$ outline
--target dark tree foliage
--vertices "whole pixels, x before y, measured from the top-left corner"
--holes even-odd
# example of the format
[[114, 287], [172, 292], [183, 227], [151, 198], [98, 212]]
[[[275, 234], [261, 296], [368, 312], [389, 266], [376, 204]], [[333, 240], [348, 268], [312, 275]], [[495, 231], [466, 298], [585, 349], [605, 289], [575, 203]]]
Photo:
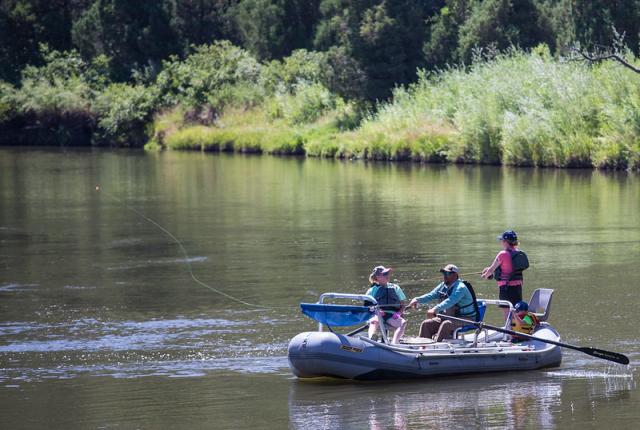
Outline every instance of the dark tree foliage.
[[472, 0], [446, 0], [445, 5], [432, 17], [426, 22], [430, 33], [426, 36], [423, 50], [427, 68], [436, 68], [459, 62], [458, 53], [458, 44], [460, 27], [464, 24], [471, 12], [471, 8], [475, 2]]
[[233, 21], [234, 27], [241, 44], [260, 59], [276, 59], [284, 57], [296, 49], [309, 48], [313, 37], [313, 32], [319, 17], [319, 0], [241, 0], [237, 5], [233, 7], [229, 16]]
[[178, 50], [176, 35], [170, 24], [172, 10], [170, 1], [148, 0], [98, 0], [74, 23], [72, 31], [74, 43], [84, 57], [89, 58], [101, 54], [111, 57], [114, 76], [118, 79], [126, 79], [130, 77], [132, 68], [146, 68], [157, 69], [162, 60]]
[[20, 72], [26, 64], [39, 62], [39, 44], [46, 43], [51, 49], [67, 50], [72, 48], [70, 29], [74, 20], [88, 7], [89, 0], [0, 0], [0, 79], [16, 82], [20, 75]]
[[614, 26], [619, 33], [625, 33], [625, 39], [628, 45], [637, 52], [640, 32], [640, 0], [573, 0], [570, 5], [573, 19], [573, 23], [576, 38], [584, 45], [610, 45], [613, 38], [612, 29]]
[[480, 2], [475, 2], [468, 17], [460, 27], [457, 53], [460, 60], [467, 62], [471, 60], [472, 52], [475, 47], [493, 46], [499, 50], [503, 50], [511, 46], [517, 46], [523, 48], [529, 48], [541, 43], [552, 44], [554, 41], [550, 33], [550, 27], [541, 16], [534, 0], [485, 0]]
[[185, 58], [196, 46], [226, 39], [248, 50], [261, 60], [281, 59], [299, 48], [326, 51], [335, 66], [344, 65], [344, 72], [334, 67], [333, 89], [346, 96], [374, 100], [389, 97], [394, 86], [415, 80], [417, 68], [433, 69], [470, 61], [475, 48], [490, 47], [505, 49], [513, 45], [527, 49], [546, 42], [553, 53], [562, 52], [576, 41], [588, 49], [613, 43], [614, 27], [618, 34], [624, 34], [626, 44], [637, 53], [640, 46], [640, 0], [0, 0], [0, 80], [18, 83], [24, 66], [43, 64], [39, 46], [44, 43], [54, 50], [78, 50], [86, 61], [100, 54], [109, 57], [111, 78], [127, 82], [144, 71], [152, 77], [170, 55]]
[[239, 0], [173, 0], [169, 2], [171, 9], [170, 25], [174, 32], [181, 53], [187, 52], [193, 44], [197, 46], [210, 43], [215, 40], [232, 38], [232, 26], [228, 14], [232, 7], [237, 4]]
[[332, 46], [339, 46], [360, 65], [366, 76], [365, 96], [371, 99], [382, 99], [388, 97], [394, 85], [407, 83], [415, 79], [417, 68], [425, 66], [422, 48], [428, 29], [425, 20], [434, 14], [444, 5], [444, 1], [409, 0], [323, 0], [320, 5], [321, 19], [315, 34], [314, 44], [317, 49], [327, 49]]

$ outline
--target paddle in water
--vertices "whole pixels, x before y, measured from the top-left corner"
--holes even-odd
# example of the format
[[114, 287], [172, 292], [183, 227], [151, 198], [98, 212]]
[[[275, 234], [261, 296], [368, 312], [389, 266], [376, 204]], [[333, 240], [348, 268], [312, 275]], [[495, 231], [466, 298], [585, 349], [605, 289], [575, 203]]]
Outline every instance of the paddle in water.
[[591, 347], [581, 347], [560, 342], [541, 338], [523, 333], [499, 327], [486, 324], [483, 322], [477, 322], [469, 320], [441, 314], [437, 314], [438, 317], [466, 323], [466, 324], [478, 326], [480, 328], [488, 328], [503, 333], [519, 337], [537, 341], [575, 350], [582, 352], [591, 356], [607, 360], [626, 365], [629, 364], [629, 358], [622, 354], [610, 351], [603, 350]]

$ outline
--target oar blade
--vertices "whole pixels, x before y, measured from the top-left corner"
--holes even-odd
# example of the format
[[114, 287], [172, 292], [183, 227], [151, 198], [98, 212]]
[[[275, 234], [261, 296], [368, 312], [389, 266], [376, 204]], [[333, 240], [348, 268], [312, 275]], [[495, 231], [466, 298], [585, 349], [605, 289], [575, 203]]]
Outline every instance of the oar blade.
[[610, 351], [602, 350], [590, 347], [583, 347], [579, 349], [585, 353], [592, 356], [603, 359], [615, 362], [620, 364], [627, 365], [629, 364], [629, 358], [625, 355]]

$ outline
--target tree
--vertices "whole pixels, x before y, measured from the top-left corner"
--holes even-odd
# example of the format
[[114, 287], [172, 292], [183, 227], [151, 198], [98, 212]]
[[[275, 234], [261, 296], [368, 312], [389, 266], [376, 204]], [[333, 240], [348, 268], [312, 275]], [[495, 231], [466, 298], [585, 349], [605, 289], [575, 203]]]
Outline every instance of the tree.
[[554, 40], [550, 33], [549, 24], [542, 18], [539, 10], [533, 0], [485, 0], [480, 2], [475, 2], [468, 18], [460, 28], [459, 33], [458, 58], [463, 61], [471, 60], [473, 48], [480, 47], [493, 46], [499, 50], [503, 50], [511, 46], [518, 46], [522, 48], [529, 48], [544, 42], [553, 47]]
[[437, 12], [444, 3], [443, 1], [387, 0], [323, 0], [320, 5], [321, 18], [316, 30], [314, 44], [317, 49], [328, 49], [332, 47], [340, 47], [343, 53], [354, 59], [366, 76], [366, 97], [374, 100], [388, 98], [394, 85], [412, 82], [416, 77], [416, 68], [425, 66], [422, 50], [426, 32], [425, 20]]
[[290, 54], [295, 49], [309, 48], [312, 43], [313, 32], [319, 16], [319, 0], [241, 0], [230, 12], [238, 37], [244, 47], [261, 59], [278, 59]]
[[153, 70], [158, 68], [161, 60], [178, 51], [178, 44], [170, 22], [171, 5], [168, 0], [139, 0], [135, 2], [124, 0], [96, 0], [73, 25], [72, 34], [74, 43], [85, 58], [91, 58], [102, 53], [110, 58], [115, 78], [125, 80], [131, 77], [133, 69], [149, 67]]
[[232, 7], [237, 4], [239, 0], [170, 0], [171, 10], [170, 25], [176, 36], [181, 53], [186, 53], [192, 45], [200, 45], [210, 43], [216, 40], [234, 38], [232, 27], [228, 14]]
[[427, 21], [428, 33], [423, 48], [427, 67], [432, 69], [458, 62], [458, 53], [457, 51], [460, 27], [464, 24], [470, 13], [475, 0], [447, 0], [445, 6], [441, 8], [437, 14], [432, 17]]
[[577, 41], [586, 46], [592, 46], [596, 45], [607, 46], [611, 43], [611, 28], [615, 27], [620, 34], [624, 33], [629, 46], [637, 53], [640, 34], [640, 0], [573, 0], [571, 8]]
[[60, 50], [67, 50], [72, 48], [71, 33], [72, 21], [87, 8], [88, 0], [1, 0], [0, 5], [0, 79], [5, 79], [13, 82], [17, 81], [24, 66], [28, 64], [33, 64], [43, 61], [39, 56], [39, 43], [45, 43], [53, 49]]

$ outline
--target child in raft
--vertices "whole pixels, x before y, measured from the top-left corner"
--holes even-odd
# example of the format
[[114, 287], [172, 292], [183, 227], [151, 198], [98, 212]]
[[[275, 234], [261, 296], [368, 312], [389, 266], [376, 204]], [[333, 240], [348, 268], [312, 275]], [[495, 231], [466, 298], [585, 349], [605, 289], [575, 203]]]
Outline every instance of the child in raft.
[[[524, 301], [518, 301], [514, 307], [514, 311], [512, 315], [512, 320], [511, 324], [512, 330], [530, 335], [532, 335], [540, 322], [537, 316], [533, 313], [528, 311], [528, 304]], [[515, 337], [514, 340], [524, 340], [524, 338]]]

